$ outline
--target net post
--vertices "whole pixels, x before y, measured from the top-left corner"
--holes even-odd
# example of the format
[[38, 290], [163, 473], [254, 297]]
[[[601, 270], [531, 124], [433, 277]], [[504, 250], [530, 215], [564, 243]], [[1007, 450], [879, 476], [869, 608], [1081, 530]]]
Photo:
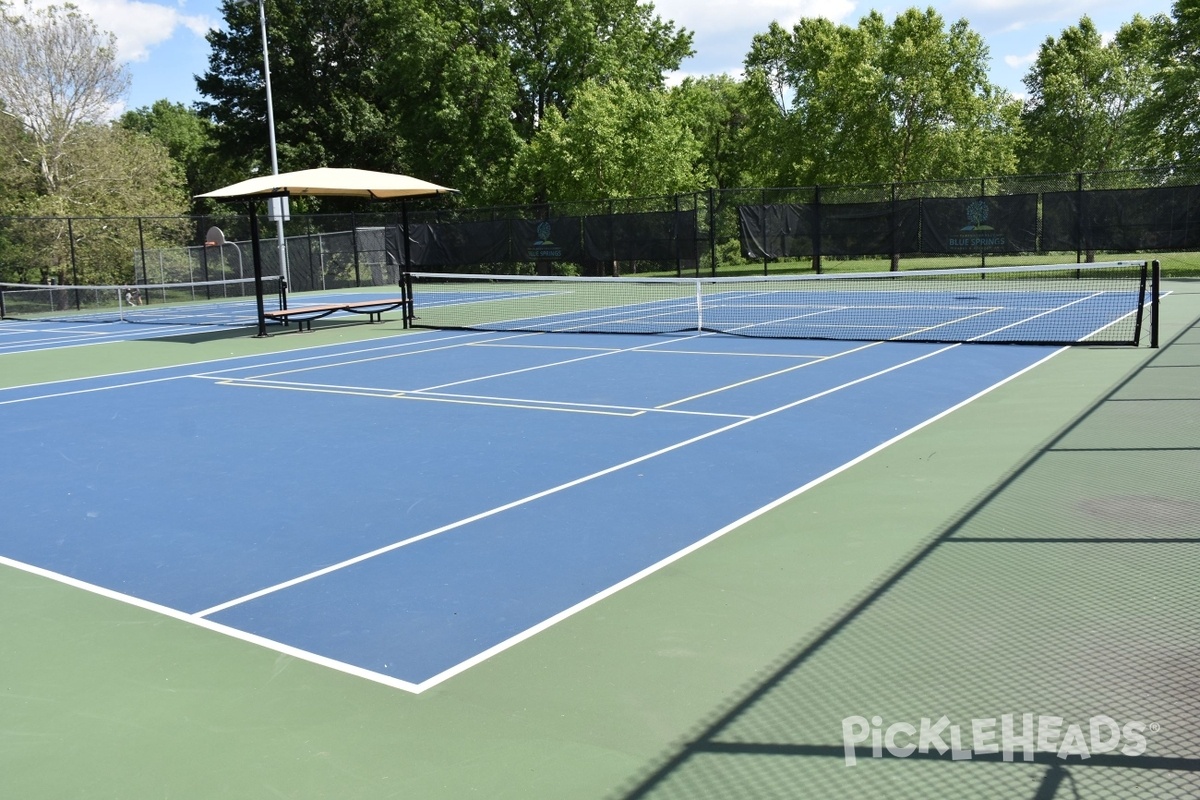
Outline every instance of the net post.
[[1150, 326], [1150, 348], [1159, 348], [1159, 323], [1161, 271], [1160, 261], [1156, 259], [1151, 262], [1151, 290], [1152, 294], [1151, 301]]
[[401, 297], [404, 302], [402, 308], [402, 327], [406, 329], [411, 327], [415, 316], [413, 308], [412, 276], [410, 272], [406, 271], [400, 275]]
[[698, 334], [703, 332], [703, 325], [702, 286], [702, 281], [698, 279], [695, 282], [696, 316], [697, 316], [697, 327], [696, 329]]

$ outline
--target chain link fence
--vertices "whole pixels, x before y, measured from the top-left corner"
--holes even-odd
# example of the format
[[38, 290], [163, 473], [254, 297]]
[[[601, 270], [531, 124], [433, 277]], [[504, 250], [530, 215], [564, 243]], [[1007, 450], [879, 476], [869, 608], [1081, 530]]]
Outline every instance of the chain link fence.
[[[1200, 167], [878, 184], [715, 190], [657, 197], [475, 208], [421, 204], [369, 213], [293, 215], [282, 224], [282, 239], [273, 220], [260, 218], [260, 256], [264, 275], [286, 275], [293, 292], [396, 283], [406, 264], [413, 270], [556, 275], [727, 275], [837, 270], [866, 271], [1008, 264], [1082, 262], [1150, 252], [1155, 254], [1200, 252]], [[194, 282], [252, 276], [254, 263], [247, 215], [160, 218], [0, 218], [0, 281], [20, 283], [101, 284]], [[1190, 268], [1193, 259], [1166, 257], [1163, 265]]]

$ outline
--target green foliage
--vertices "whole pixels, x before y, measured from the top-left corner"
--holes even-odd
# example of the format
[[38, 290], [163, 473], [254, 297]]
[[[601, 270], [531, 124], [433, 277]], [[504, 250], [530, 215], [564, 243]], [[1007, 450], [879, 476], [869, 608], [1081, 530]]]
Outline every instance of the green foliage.
[[705, 186], [721, 189], [745, 186], [750, 174], [750, 164], [755, 145], [751, 123], [752, 114], [749, 104], [753, 98], [745, 84], [726, 75], [697, 78], [689, 78], [670, 91], [670, 110], [692, 134], [699, 148], [698, 175], [702, 177]]
[[387, 118], [393, 121], [396, 134], [404, 143], [404, 161], [411, 172], [425, 179], [459, 189], [468, 203], [504, 202], [514, 161], [523, 145], [512, 124], [512, 110], [517, 102], [517, 91], [507, 48], [500, 42], [483, 17], [483, 9], [469, 0], [433, 0], [416, 6], [396, 4], [382, 18], [380, 24], [391, 30], [391, 46], [380, 70]]
[[[185, 199], [180, 172], [163, 147], [145, 135], [112, 126], [89, 126], [78, 130], [63, 153], [60, 182], [55, 193], [34, 192], [6, 210], [16, 218], [9, 220], [7, 233], [14, 252], [5, 269], [42, 282], [53, 276], [59, 283], [116, 283], [130, 280], [133, 254], [139, 247], [139, 231], [134, 216], [179, 216], [184, 212]], [[76, 219], [67, 224], [66, 217], [95, 219]], [[47, 217], [61, 218], [52, 222]]]
[[700, 144], [672, 108], [671, 97], [664, 91], [638, 90], [622, 81], [603, 84], [590, 82], [579, 89], [569, 117], [563, 117], [557, 108], [549, 108], [540, 130], [523, 156], [521, 173], [532, 182], [539, 199], [556, 201], [655, 196], [690, 191], [702, 187], [704, 178], [695, 168], [700, 159]]
[[138, 228], [127, 221], [64, 219], [68, 217], [132, 217], [136, 215], [180, 215], [185, 208], [182, 173], [163, 146], [145, 134], [109, 124], [105, 117], [127, 87], [127, 73], [117, 64], [114, 37], [98, 30], [93, 21], [73, 6], [34, 9], [26, 4], [26, 17], [12, 17], [4, 7], [0, 38], [0, 99], [6, 112], [0, 119], [0, 212], [10, 216], [0, 233], [0, 276], [14, 280], [105, 281], [127, 280], [131, 273], [131, 257], [139, 242]]
[[517, 82], [518, 100], [514, 108], [514, 123], [521, 137], [529, 141], [554, 107], [563, 116], [568, 116], [576, 94], [588, 81], [620, 81], [642, 91], [663, 88], [663, 73], [677, 69], [684, 58], [692, 53], [692, 35], [655, 15], [651, 4], [632, 0], [505, 0], [495, 3], [488, 18], [511, 53], [510, 61]]
[[854, 28], [821, 19], [802, 19], [789, 34], [776, 24], [755, 39], [746, 61], [748, 86], [759, 96], [758, 108], [767, 115], [755, 123], [771, 144], [756, 176], [766, 186], [899, 181], [1011, 172], [1013, 168], [1013, 99], [986, 79], [988, 48], [963, 19], [947, 28], [937, 12], [913, 8], [901, 13], [890, 26], [877, 12], [871, 12]]
[[1157, 16], [1148, 24], [1154, 71], [1152, 92], [1137, 114], [1137, 125], [1145, 140], [1157, 142], [1164, 162], [1191, 164], [1200, 163], [1200, 82], [1200, 50], [1196, 47], [1200, 39], [1200, 0], [1175, 0], [1170, 17]]
[[1138, 132], [1134, 121], [1151, 88], [1154, 33], [1150, 22], [1136, 14], [1132, 22], [1123, 25], [1113, 40], [1106, 45], [1092, 21], [1085, 15], [1076, 26], [1067, 27], [1057, 39], [1050, 37], [1042, 44], [1036, 61], [1024, 80], [1030, 94], [1022, 114], [1025, 133], [1020, 150], [1020, 170], [1029, 173], [1050, 173], [1130, 167], [1153, 163], [1153, 151]]
[[[183, 172], [189, 197], [243, 179], [245, 175], [230, 167], [216, 152], [216, 140], [212, 122], [180, 103], [172, 103], [164, 99], [157, 101], [150, 106], [126, 112], [119, 120], [118, 125], [125, 130], [140, 133], [159, 143]], [[192, 212], [201, 213], [207, 208], [207, 201], [192, 201]]]
[[[379, 79], [380, 62], [388, 47], [388, 32], [379, 22], [383, 0], [298, 0], [284, 3], [268, 0], [270, 71], [280, 170], [285, 171], [323, 166], [351, 166], [367, 169], [394, 169], [402, 166], [401, 144], [389, 125]], [[265, 79], [257, 4], [226, 0], [222, 7], [228, 28], [209, 32], [209, 69], [196, 81], [201, 94], [209, 99], [196, 104], [200, 115], [214, 122], [220, 155], [243, 173], [270, 170]]]

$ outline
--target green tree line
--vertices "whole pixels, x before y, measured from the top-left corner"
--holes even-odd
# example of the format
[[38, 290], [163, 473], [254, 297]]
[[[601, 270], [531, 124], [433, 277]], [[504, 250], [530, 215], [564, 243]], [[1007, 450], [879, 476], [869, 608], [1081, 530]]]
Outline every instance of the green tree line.
[[[988, 43], [964, 20], [948, 21], [931, 8], [910, 8], [889, 19], [872, 10], [852, 25], [807, 17], [789, 29], [774, 23], [752, 40], [741, 77], [716, 75], [666, 82], [693, 52], [692, 34], [634, 0], [266, 0], [280, 169], [346, 166], [408, 173], [460, 189], [463, 204], [486, 205], [658, 195], [714, 188], [907, 181], [1197, 163], [1200, 135], [1194, 122], [1200, 103], [1200, 0], [1177, 0], [1169, 15], [1135, 16], [1106, 40], [1087, 16], [1042, 43], [1020, 99], [988, 80]], [[257, 5], [224, 0], [224, 28], [209, 32], [209, 68], [196, 81], [202, 100], [191, 107], [163, 100], [112, 119], [106, 115], [129, 85], [110, 36], [70, 5], [39, 10], [1, 5], [0, 48], [0, 216], [170, 214], [216, 210], [191, 196], [270, 168]], [[66, 62], [44, 70], [69, 39], [77, 70], [104, 77], [85, 90]], [[300, 212], [346, 208], [347, 202], [299, 203]], [[38, 85], [28, 74], [41, 69], [67, 85]]]

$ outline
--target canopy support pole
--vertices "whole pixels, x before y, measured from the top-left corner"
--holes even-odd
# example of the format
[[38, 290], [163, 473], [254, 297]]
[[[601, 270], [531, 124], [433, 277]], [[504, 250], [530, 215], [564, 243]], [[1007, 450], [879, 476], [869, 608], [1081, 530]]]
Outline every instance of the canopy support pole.
[[258, 331], [255, 338], [263, 338], [267, 336], [264, 302], [264, 295], [259, 225], [253, 200], [248, 200], [247, 205], [250, 224], [252, 255], [256, 300]]

